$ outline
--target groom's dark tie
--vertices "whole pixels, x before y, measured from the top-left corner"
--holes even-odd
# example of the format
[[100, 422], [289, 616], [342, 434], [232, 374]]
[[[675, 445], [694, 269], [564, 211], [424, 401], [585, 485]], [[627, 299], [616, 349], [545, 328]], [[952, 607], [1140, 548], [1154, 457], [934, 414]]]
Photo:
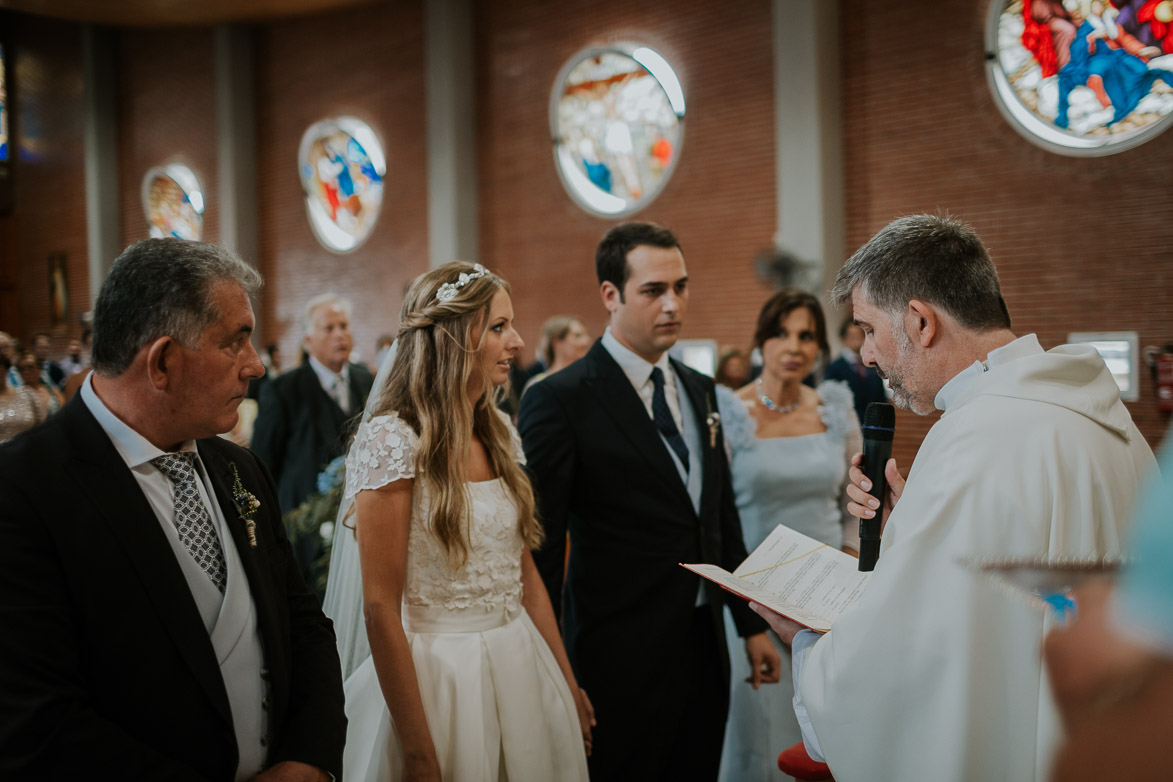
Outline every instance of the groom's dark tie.
[[651, 376], [654, 386], [652, 405], [653, 419], [658, 429], [678, 456], [684, 468], [685, 472], [689, 472], [689, 453], [685, 442], [677, 427], [666, 401], [664, 378], [662, 370], [658, 367], [653, 367]]
[[222, 548], [208, 511], [201, 498], [196, 483], [198, 479], [193, 463], [195, 454], [190, 452], [168, 453], [150, 461], [173, 482], [173, 495], [175, 522], [181, 542], [222, 593], [225, 591], [227, 577], [226, 566]]

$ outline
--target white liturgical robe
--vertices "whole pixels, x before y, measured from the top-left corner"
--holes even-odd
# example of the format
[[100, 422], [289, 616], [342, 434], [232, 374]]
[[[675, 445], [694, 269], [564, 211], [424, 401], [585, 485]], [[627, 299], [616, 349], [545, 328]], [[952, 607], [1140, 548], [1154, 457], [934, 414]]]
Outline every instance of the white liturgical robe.
[[904, 493], [885, 527], [880, 559], [864, 595], [802, 656], [799, 689], [817, 742], [839, 782], [1044, 780], [1061, 729], [1042, 666], [1040, 645], [1051, 619], [1025, 599], [958, 564], [959, 558], [1052, 557], [1098, 557], [1118, 555], [1134, 495], [1156, 460], [1119, 399], [1118, 387], [1092, 347], [1071, 345], [1044, 352], [1031, 334], [990, 353], [986, 364], [976, 363], [945, 385], [935, 401], [944, 414], [927, 435], [912, 466]]

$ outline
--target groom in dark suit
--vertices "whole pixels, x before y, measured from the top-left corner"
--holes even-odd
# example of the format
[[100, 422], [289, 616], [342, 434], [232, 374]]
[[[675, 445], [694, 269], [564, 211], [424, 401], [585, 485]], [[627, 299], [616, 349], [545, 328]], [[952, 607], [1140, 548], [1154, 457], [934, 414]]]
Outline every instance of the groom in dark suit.
[[[590, 767], [592, 780], [716, 779], [729, 697], [729, 669], [720, 590], [678, 565], [705, 561], [733, 570], [746, 555], [733, 497], [712, 380], [667, 357], [684, 322], [689, 296], [687, 272], [679, 243], [670, 231], [648, 223], [626, 223], [611, 229], [597, 248], [596, 263], [603, 304], [610, 313], [610, 326], [583, 359], [531, 386], [522, 399], [519, 426], [547, 540], [535, 559], [562, 623], [566, 646], [580, 684], [593, 700], [597, 716]], [[764, 633], [765, 626], [739, 598], [728, 601], [740, 635], [745, 637], [755, 681], [777, 681], [779, 658]], [[568, 531], [570, 551], [564, 586], [563, 571]]]
[[340, 777], [345, 725], [340, 669], [332, 628], [296, 570], [271, 477], [252, 453], [214, 435], [232, 429], [249, 381], [263, 370], [249, 339], [254, 323], [250, 297], [260, 285], [260, 276], [233, 254], [214, 245], [152, 238], [129, 247], [113, 264], [94, 309], [93, 371], [70, 403], [49, 421], [0, 448], [0, 778], [7, 780], [74, 779], [183, 780], [326, 780]]

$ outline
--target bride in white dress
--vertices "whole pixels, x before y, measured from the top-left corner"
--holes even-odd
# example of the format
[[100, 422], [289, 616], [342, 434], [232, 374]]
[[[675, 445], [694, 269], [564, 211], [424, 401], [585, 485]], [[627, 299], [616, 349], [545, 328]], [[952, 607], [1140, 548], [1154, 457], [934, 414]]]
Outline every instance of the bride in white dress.
[[347, 458], [342, 523], [337, 525], [325, 608], [335, 621], [346, 680], [347, 741], [344, 758], [344, 780], [444, 780], [448, 782], [586, 780], [592, 711], [585, 694], [576, 685], [549, 601], [529, 551], [541, 538], [518, 435], [493, 402], [523, 344], [514, 327], [509, 289], [505, 281], [478, 265], [454, 261], [417, 278], [406, 295], [395, 355], [385, 362]]

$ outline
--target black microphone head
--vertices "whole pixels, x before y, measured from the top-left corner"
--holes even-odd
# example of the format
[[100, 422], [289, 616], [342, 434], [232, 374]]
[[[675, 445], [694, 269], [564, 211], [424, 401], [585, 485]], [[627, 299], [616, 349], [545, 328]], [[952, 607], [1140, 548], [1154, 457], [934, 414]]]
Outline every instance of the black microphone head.
[[895, 419], [895, 409], [892, 404], [880, 402], [872, 402], [867, 405], [862, 423], [864, 428], [894, 429]]

